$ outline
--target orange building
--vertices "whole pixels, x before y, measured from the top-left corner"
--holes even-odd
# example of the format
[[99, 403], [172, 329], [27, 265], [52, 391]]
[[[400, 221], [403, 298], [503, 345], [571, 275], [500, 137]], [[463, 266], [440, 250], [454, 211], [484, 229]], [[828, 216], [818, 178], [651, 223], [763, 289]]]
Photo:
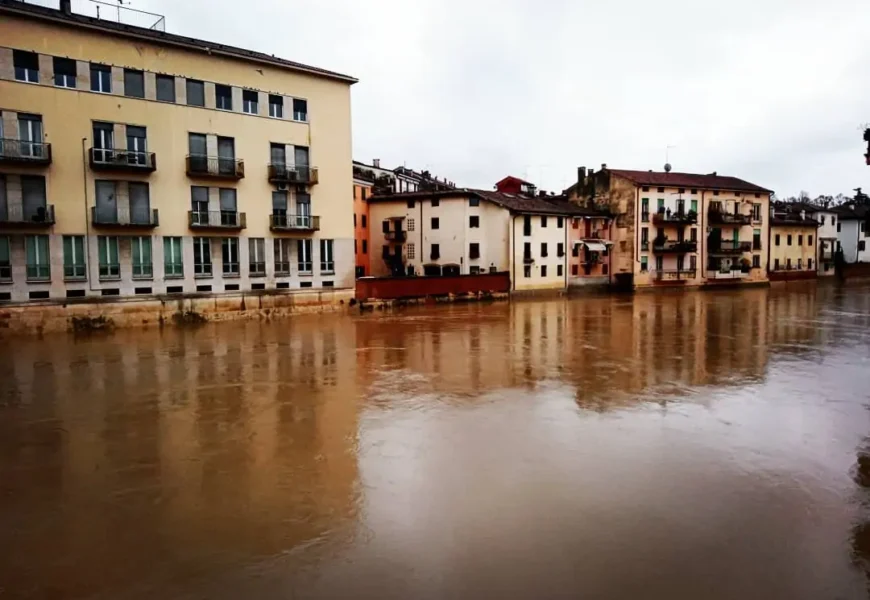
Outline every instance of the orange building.
[[354, 176], [353, 199], [355, 277], [361, 277], [371, 275], [369, 247], [369, 218], [368, 199], [372, 194], [372, 183]]

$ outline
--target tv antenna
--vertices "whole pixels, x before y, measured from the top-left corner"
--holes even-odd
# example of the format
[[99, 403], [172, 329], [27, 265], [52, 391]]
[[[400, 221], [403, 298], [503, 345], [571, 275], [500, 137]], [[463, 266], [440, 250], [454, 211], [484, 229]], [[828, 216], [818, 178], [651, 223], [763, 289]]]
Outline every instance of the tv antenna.
[[676, 146], [674, 145], [667, 145], [666, 148], [666, 159], [664, 167], [665, 172], [668, 173], [672, 170], [672, 167], [669, 161], [669, 152], [671, 148], [676, 148]]

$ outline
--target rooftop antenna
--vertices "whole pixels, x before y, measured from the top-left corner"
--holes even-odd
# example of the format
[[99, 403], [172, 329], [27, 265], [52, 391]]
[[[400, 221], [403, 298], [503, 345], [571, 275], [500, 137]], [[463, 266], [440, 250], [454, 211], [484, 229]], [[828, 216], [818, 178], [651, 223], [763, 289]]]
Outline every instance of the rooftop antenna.
[[664, 172], [668, 173], [672, 170], [672, 166], [669, 161], [669, 149], [677, 147], [674, 145], [667, 145], [666, 148], [666, 159], [664, 167]]

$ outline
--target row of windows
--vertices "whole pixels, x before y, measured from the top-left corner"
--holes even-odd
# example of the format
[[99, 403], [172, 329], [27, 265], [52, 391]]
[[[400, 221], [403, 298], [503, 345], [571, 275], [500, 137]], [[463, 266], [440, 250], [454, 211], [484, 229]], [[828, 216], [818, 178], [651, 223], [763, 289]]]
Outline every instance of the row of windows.
[[[792, 259], [787, 257], [784, 264], [785, 270], [791, 270], [795, 268], [799, 270], [803, 269], [803, 262], [801, 258], [797, 258], [795, 265], [797, 266], [793, 266]], [[781, 263], [779, 258], [774, 259], [774, 263], [773, 270], [781, 270]], [[813, 270], [813, 259], [807, 259], [806, 268], [808, 270]]]
[[[641, 272], [649, 272], [649, 258], [646, 256], [641, 256], [640, 267]], [[664, 271], [664, 258], [658, 255], [655, 259], [655, 271]], [[689, 270], [693, 271], [697, 270], [697, 255], [689, 255]], [[761, 256], [755, 253], [752, 257], [752, 268], [761, 268]], [[677, 271], [681, 271], [685, 270], [685, 257], [679, 256], [677, 259]]]
[[[221, 271], [224, 276], [240, 276], [239, 238], [219, 238], [197, 237], [193, 239], [193, 274], [197, 277], [213, 276], [212, 244], [219, 240], [221, 251]], [[312, 240], [292, 240], [277, 238], [273, 240], [272, 257], [276, 276], [288, 276], [291, 271], [291, 243], [296, 243], [296, 266], [298, 274], [313, 274]], [[26, 277], [28, 281], [49, 281], [51, 277], [49, 235], [27, 235], [25, 241]], [[64, 266], [63, 274], [64, 280], [82, 280], [87, 278], [87, 264], [84, 236], [69, 235], [62, 238]], [[99, 280], [112, 280], [121, 278], [119, 236], [97, 236]], [[130, 237], [132, 273], [133, 279], [149, 279], [153, 277], [152, 238], [147, 236]], [[185, 274], [182, 250], [182, 237], [163, 237], [164, 278], [182, 278]], [[248, 276], [266, 276], [266, 240], [262, 238], [248, 238], [249, 252]], [[10, 237], [0, 235], [0, 281], [12, 282], [12, 262]], [[335, 273], [334, 252], [334, 240], [320, 239], [320, 274], [331, 274]]]
[[[657, 193], [665, 193], [665, 187], [657, 187]], [[642, 186], [642, 192], [650, 192], [650, 187], [648, 186]], [[678, 188], [678, 193], [681, 194], [686, 193], [686, 188]], [[694, 195], [698, 194], [698, 189], [690, 189], [690, 193]], [[741, 197], [743, 193], [739, 192], [734, 192], [734, 197]], [[721, 192], [718, 190], [713, 190], [713, 195], [718, 196]], [[754, 195], [755, 198], [760, 198], [761, 194], [756, 192]]]
[[[786, 239], [786, 245], [791, 247], [793, 240], [793, 234], [787, 234]], [[780, 247], [781, 243], [781, 238], [780, 234], [775, 234], [775, 245]], [[797, 246], [802, 246], [803, 244], [804, 236], [800, 234], [797, 237]], [[807, 246], [813, 246], [813, 235], [807, 235]]]
[[[542, 279], [548, 277], [548, 265], [541, 265], [539, 269], [539, 274]], [[532, 278], [532, 265], [525, 265], [523, 273], [525, 278]], [[560, 264], [556, 266], [556, 276], [562, 277], [564, 273], [564, 266]], [[579, 275], [579, 265], [574, 264], [571, 268], [571, 273], [574, 277]], [[602, 265], [602, 274], [606, 275], [608, 272], [607, 265]]]
[[[13, 49], [13, 59], [15, 78], [21, 82], [39, 83], [39, 59], [36, 53]], [[68, 58], [53, 57], [54, 85], [58, 87], [76, 88], [77, 72], [76, 61]], [[102, 93], [112, 93], [112, 74], [110, 65], [90, 63], [90, 91]], [[143, 71], [125, 68], [123, 72], [123, 95], [134, 98], [145, 98], [145, 77]], [[176, 103], [176, 77], [171, 75], [156, 74], [156, 99], [163, 102]], [[205, 107], [205, 85], [204, 81], [187, 78], [185, 82], [186, 104], [190, 106]], [[215, 105], [217, 109], [234, 111], [231, 85], [215, 84]], [[259, 92], [255, 90], [242, 89], [242, 106], [234, 109], [250, 114], [259, 114]], [[284, 119], [284, 96], [269, 94], [269, 117]], [[294, 98], [292, 102], [292, 119], [298, 121], [308, 121], [307, 100]]]
[[[532, 247], [531, 243], [527, 242], [524, 245], [524, 254], [523, 252], [524, 259], [532, 259]], [[541, 243], [540, 248], [540, 257], [544, 258], [548, 256], [548, 243]], [[564, 243], [557, 243], [556, 257], [561, 257], [565, 256]]]
[[[480, 199], [477, 197], [471, 196], [468, 201], [470, 207], [478, 207], [480, 203]], [[430, 201], [431, 207], [435, 208], [440, 206], [440, 198], [436, 197], [432, 197]], [[408, 199], [406, 203], [407, 208], [414, 208], [416, 204], [415, 199]]]

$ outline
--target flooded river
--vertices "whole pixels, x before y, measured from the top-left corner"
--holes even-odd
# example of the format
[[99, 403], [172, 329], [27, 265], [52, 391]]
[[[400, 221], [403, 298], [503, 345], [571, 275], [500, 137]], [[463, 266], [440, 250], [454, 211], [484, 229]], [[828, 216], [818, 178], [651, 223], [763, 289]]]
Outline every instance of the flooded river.
[[122, 331], [107, 337], [6, 340], [0, 352], [0, 598], [404, 598], [849, 599], [866, 597], [870, 565], [870, 287], [817, 286], [790, 289], [561, 299], [410, 309], [402, 312], [209, 325], [193, 330]]

